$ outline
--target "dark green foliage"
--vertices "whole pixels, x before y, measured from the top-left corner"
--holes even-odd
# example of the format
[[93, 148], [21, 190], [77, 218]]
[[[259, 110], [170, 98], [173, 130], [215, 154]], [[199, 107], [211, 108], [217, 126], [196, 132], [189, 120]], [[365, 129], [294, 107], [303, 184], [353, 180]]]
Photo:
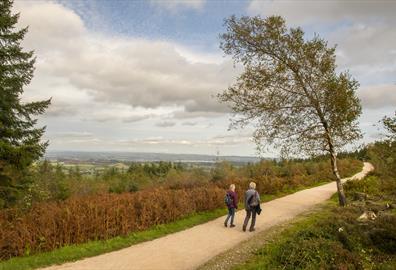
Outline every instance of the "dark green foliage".
[[366, 233], [372, 245], [379, 249], [381, 251], [386, 253], [396, 255], [396, 215], [384, 215], [379, 218], [375, 223], [375, 227], [371, 229]]
[[[396, 192], [395, 165], [396, 151], [394, 141], [388, 140], [377, 142], [356, 153], [373, 163], [376, 171], [360, 181], [349, 181], [344, 186], [349, 203], [346, 208], [337, 208], [332, 205], [320, 212], [304, 220], [288, 229], [277, 238], [274, 242], [267, 245], [257, 254], [252, 262], [242, 265], [237, 269], [395, 269], [396, 261]], [[357, 220], [366, 211], [372, 211], [378, 216], [373, 220]]]
[[28, 183], [24, 171], [34, 161], [43, 155], [48, 143], [40, 141], [45, 129], [45, 128], [36, 128], [37, 119], [32, 118], [35, 116], [44, 113], [44, 110], [50, 105], [50, 100], [36, 102], [22, 103], [21, 98], [23, 91], [23, 87], [29, 84], [33, 76], [34, 66], [35, 61], [32, 51], [25, 52], [20, 45], [28, 29], [15, 30], [15, 26], [18, 20], [19, 14], [12, 14], [11, 9], [13, 2], [9, 0], [0, 1], [0, 113], [0, 207], [13, 204], [19, 196], [21, 190], [27, 188]]

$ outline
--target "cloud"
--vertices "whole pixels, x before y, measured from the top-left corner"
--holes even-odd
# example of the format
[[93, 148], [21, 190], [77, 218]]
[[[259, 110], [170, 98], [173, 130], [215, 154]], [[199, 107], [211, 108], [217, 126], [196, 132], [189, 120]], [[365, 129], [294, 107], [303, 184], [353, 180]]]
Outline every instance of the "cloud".
[[154, 115], [131, 115], [133, 116], [126, 117], [121, 120], [125, 123], [129, 123], [136, 122], [147, 119], [153, 116]]
[[[80, 17], [71, 10], [59, 4], [51, 2], [17, 2], [16, 9], [21, 12], [19, 26], [29, 25], [29, 30], [24, 43], [24, 47], [35, 50], [38, 60], [36, 66], [35, 80], [42, 81], [41, 87], [52, 93], [56, 89], [68, 87], [87, 94], [92, 101], [103, 104], [124, 104], [132, 108], [141, 107], [148, 109], [153, 109], [166, 106], [177, 106], [179, 111], [183, 109], [187, 115], [190, 111], [194, 116], [199, 114], [204, 115], [211, 112], [223, 114], [228, 111], [225, 105], [218, 103], [215, 94], [227, 88], [233, 81], [240, 70], [234, 68], [231, 60], [225, 61], [220, 61], [218, 56], [201, 57], [186, 49], [182, 45], [166, 41], [121, 37], [105, 36], [89, 32], [85, 27]], [[56, 88], [45, 84], [45, 78], [58, 79]], [[54, 109], [53, 115], [58, 115], [69, 110], [64, 109]], [[61, 107], [55, 93], [54, 104]]]
[[312, 36], [313, 32], [319, 32], [321, 37], [329, 41], [330, 46], [337, 45], [336, 51], [338, 71], [348, 70], [352, 75], [363, 87], [361, 95], [363, 106], [368, 106], [369, 108], [394, 105], [392, 86], [384, 86], [395, 82], [393, 80], [396, 76], [396, 56], [394, 46], [396, 42], [396, 33], [394, 29], [396, 22], [394, 14], [396, 7], [396, 1], [293, 1], [259, 1], [253, 0], [248, 7], [248, 12], [252, 15], [259, 14], [263, 16], [280, 15], [284, 17], [288, 25], [301, 26], [306, 30], [307, 37]]
[[171, 139], [160, 137], [147, 138], [143, 139], [137, 139], [120, 141], [117, 143], [128, 145], [139, 145], [143, 144], [152, 145], [161, 145], [165, 146], [174, 145], [188, 145], [196, 147], [209, 146], [229, 146], [242, 145], [247, 143], [252, 145], [252, 139], [251, 135], [241, 135], [235, 134], [237, 135], [215, 136], [210, 138], [197, 140], [195, 139]]
[[155, 124], [157, 125], [155, 126], [160, 127], [172, 127], [176, 125], [176, 122], [164, 121], [160, 122]]
[[381, 85], [377, 86], [371, 86], [363, 87], [359, 89], [358, 94], [362, 102], [364, 108], [373, 109], [379, 109], [387, 107], [396, 108], [396, 85]]
[[183, 122], [182, 125], [185, 126], [195, 126], [199, 123], [197, 122], [190, 122], [186, 121], [188, 122]]
[[159, 7], [167, 9], [167, 10], [175, 12], [179, 9], [184, 8], [199, 10], [201, 10], [204, 6], [206, 2], [206, 0], [153, 0], [149, 1], [154, 5], [156, 5]]
[[273, 15], [280, 15], [286, 18], [287, 22], [293, 24], [305, 24], [315, 22], [339, 22], [340, 20], [355, 21], [369, 18], [381, 21], [384, 20], [395, 20], [394, 11], [396, 8], [396, 2], [394, 1], [381, 0], [373, 1], [346, 1], [342, 0], [328, 1], [311, 1], [307, 0], [303, 1], [272, 1], [254, 0], [249, 3], [247, 10], [249, 14], [254, 15], [258, 15], [258, 14], [266, 16]]
[[73, 138], [71, 139], [80, 138], [93, 138], [93, 134], [89, 132], [64, 132], [60, 133], [56, 133], [52, 135], [52, 137], [57, 138], [68, 139]]
[[96, 138], [93, 134], [89, 132], [70, 131], [68, 132], [58, 132], [47, 134], [45, 135], [45, 139], [46, 139], [50, 140], [51, 144], [59, 145], [68, 144], [90, 144], [97, 145], [102, 142], [102, 140], [98, 138]]

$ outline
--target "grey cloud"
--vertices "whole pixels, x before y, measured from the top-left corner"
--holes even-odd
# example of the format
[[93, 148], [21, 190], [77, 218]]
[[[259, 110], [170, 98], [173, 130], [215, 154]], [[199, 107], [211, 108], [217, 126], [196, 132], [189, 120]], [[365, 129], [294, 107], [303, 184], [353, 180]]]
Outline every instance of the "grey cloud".
[[61, 139], [82, 139], [93, 138], [93, 134], [89, 132], [62, 132], [60, 133], [55, 133], [51, 135], [50, 133], [50, 135], [51, 137]]
[[160, 122], [156, 123], [156, 126], [161, 127], [172, 127], [176, 125], [176, 122], [164, 121], [162, 122]]
[[177, 111], [173, 113], [172, 112], [172, 117], [176, 119], [181, 119], [198, 118], [203, 117], [207, 118], [220, 117], [224, 116], [224, 113], [220, 112], [206, 111], [197, 111], [193, 112], [183, 111]]
[[329, 38], [333, 43], [338, 44], [338, 52], [337, 61], [343, 67], [363, 65], [369, 71], [373, 69], [380, 72], [387, 71], [386, 69], [390, 69], [396, 73], [394, 46], [396, 42], [396, 34], [393, 23], [386, 24], [381, 22], [377, 23], [354, 24], [350, 26], [342, 28], [329, 35]]
[[133, 116], [126, 117], [121, 120], [125, 123], [129, 123], [136, 122], [143, 120], [148, 119], [153, 116], [151, 115], [135, 115]]
[[197, 122], [183, 122], [182, 125], [185, 126], [195, 126], [199, 123]]
[[364, 108], [373, 109], [377, 109], [387, 107], [391, 107], [396, 108], [396, 85], [383, 85], [381, 86], [376, 86], [366, 87], [359, 89], [358, 94], [362, 102]]
[[56, 117], [66, 115], [70, 116], [75, 115], [76, 115], [76, 108], [75, 108], [71, 105], [67, 103], [61, 102], [56, 102], [52, 101], [50, 106], [49, 107], [46, 111], [45, 116], [54, 117]]
[[285, 17], [289, 23], [296, 24], [301, 24], [315, 22], [335, 22], [340, 20], [353, 21], [370, 19], [374, 20], [375, 19], [380, 21], [387, 20], [396, 20], [394, 13], [396, 6], [396, 2], [394, 1], [381, 0], [373, 1], [346, 1], [342, 0], [326, 1], [311, 1], [307, 0], [303, 1], [272, 1], [252, 0], [248, 7], [248, 12], [253, 15], [260, 14], [267, 16], [270, 15], [281, 15]]
[[146, 144], [149, 145], [180, 145], [203, 146], [226, 146], [230, 145], [230, 146], [239, 144], [252, 143], [251, 136], [228, 135], [229, 136], [217, 136], [210, 138], [202, 140], [180, 139], [168, 139], [160, 137], [156, 138], [138, 139], [131, 140], [125, 141], [120, 141], [119, 144], [132, 145]]

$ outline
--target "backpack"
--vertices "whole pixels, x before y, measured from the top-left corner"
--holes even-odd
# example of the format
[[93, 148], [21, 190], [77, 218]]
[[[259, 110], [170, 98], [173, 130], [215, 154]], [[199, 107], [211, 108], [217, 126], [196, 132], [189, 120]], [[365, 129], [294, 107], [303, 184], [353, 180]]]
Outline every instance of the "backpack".
[[230, 206], [233, 202], [233, 200], [230, 194], [227, 192], [224, 198], [224, 203], [225, 201], [226, 206]]
[[248, 200], [248, 206], [251, 207], [257, 207], [257, 205], [259, 205], [258, 199], [257, 196], [258, 195], [257, 192], [257, 190]]

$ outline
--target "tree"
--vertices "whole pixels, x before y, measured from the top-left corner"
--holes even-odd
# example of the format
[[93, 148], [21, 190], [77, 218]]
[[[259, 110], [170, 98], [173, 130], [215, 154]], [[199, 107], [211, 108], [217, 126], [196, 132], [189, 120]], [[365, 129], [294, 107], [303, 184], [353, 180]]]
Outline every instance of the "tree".
[[268, 144], [281, 149], [281, 154], [295, 154], [314, 155], [326, 153], [330, 154], [332, 170], [336, 178], [340, 206], [346, 205], [346, 200], [341, 183], [341, 179], [337, 166], [337, 151], [347, 144], [361, 137], [357, 119], [361, 113], [361, 106], [355, 92], [359, 83], [351, 77], [347, 71], [336, 75], [335, 52], [335, 47], [328, 47], [327, 43], [316, 34], [311, 40], [305, 40], [302, 28], [287, 28], [284, 19], [278, 16], [272, 16], [265, 19], [258, 17], [243, 17], [239, 19], [233, 16], [225, 20], [226, 32], [220, 36], [221, 40], [221, 47], [226, 54], [232, 55], [236, 63], [241, 63], [244, 67], [244, 72], [238, 77], [236, 82], [222, 93], [218, 95], [219, 101], [228, 103], [235, 114], [230, 127], [243, 127], [252, 122], [255, 127], [254, 137], [259, 150], [264, 150]]
[[396, 140], [396, 112], [395, 110], [395, 115], [394, 117], [390, 117], [386, 116], [381, 120], [382, 123], [388, 133], [387, 138], [394, 141]]
[[43, 113], [49, 105], [51, 100], [25, 103], [21, 102], [21, 96], [23, 92], [23, 87], [29, 84], [33, 75], [35, 59], [33, 56], [33, 51], [24, 52], [20, 44], [28, 30], [27, 28], [19, 30], [15, 30], [15, 26], [19, 18], [19, 14], [11, 14], [11, 8], [14, 1], [8, 0], [0, 1], [0, 204], [7, 204], [11, 200], [15, 200], [18, 192], [23, 186], [22, 180], [23, 176], [23, 171], [34, 161], [43, 155], [49, 142], [41, 142], [41, 138], [46, 128], [35, 128], [37, 120], [32, 117]]

